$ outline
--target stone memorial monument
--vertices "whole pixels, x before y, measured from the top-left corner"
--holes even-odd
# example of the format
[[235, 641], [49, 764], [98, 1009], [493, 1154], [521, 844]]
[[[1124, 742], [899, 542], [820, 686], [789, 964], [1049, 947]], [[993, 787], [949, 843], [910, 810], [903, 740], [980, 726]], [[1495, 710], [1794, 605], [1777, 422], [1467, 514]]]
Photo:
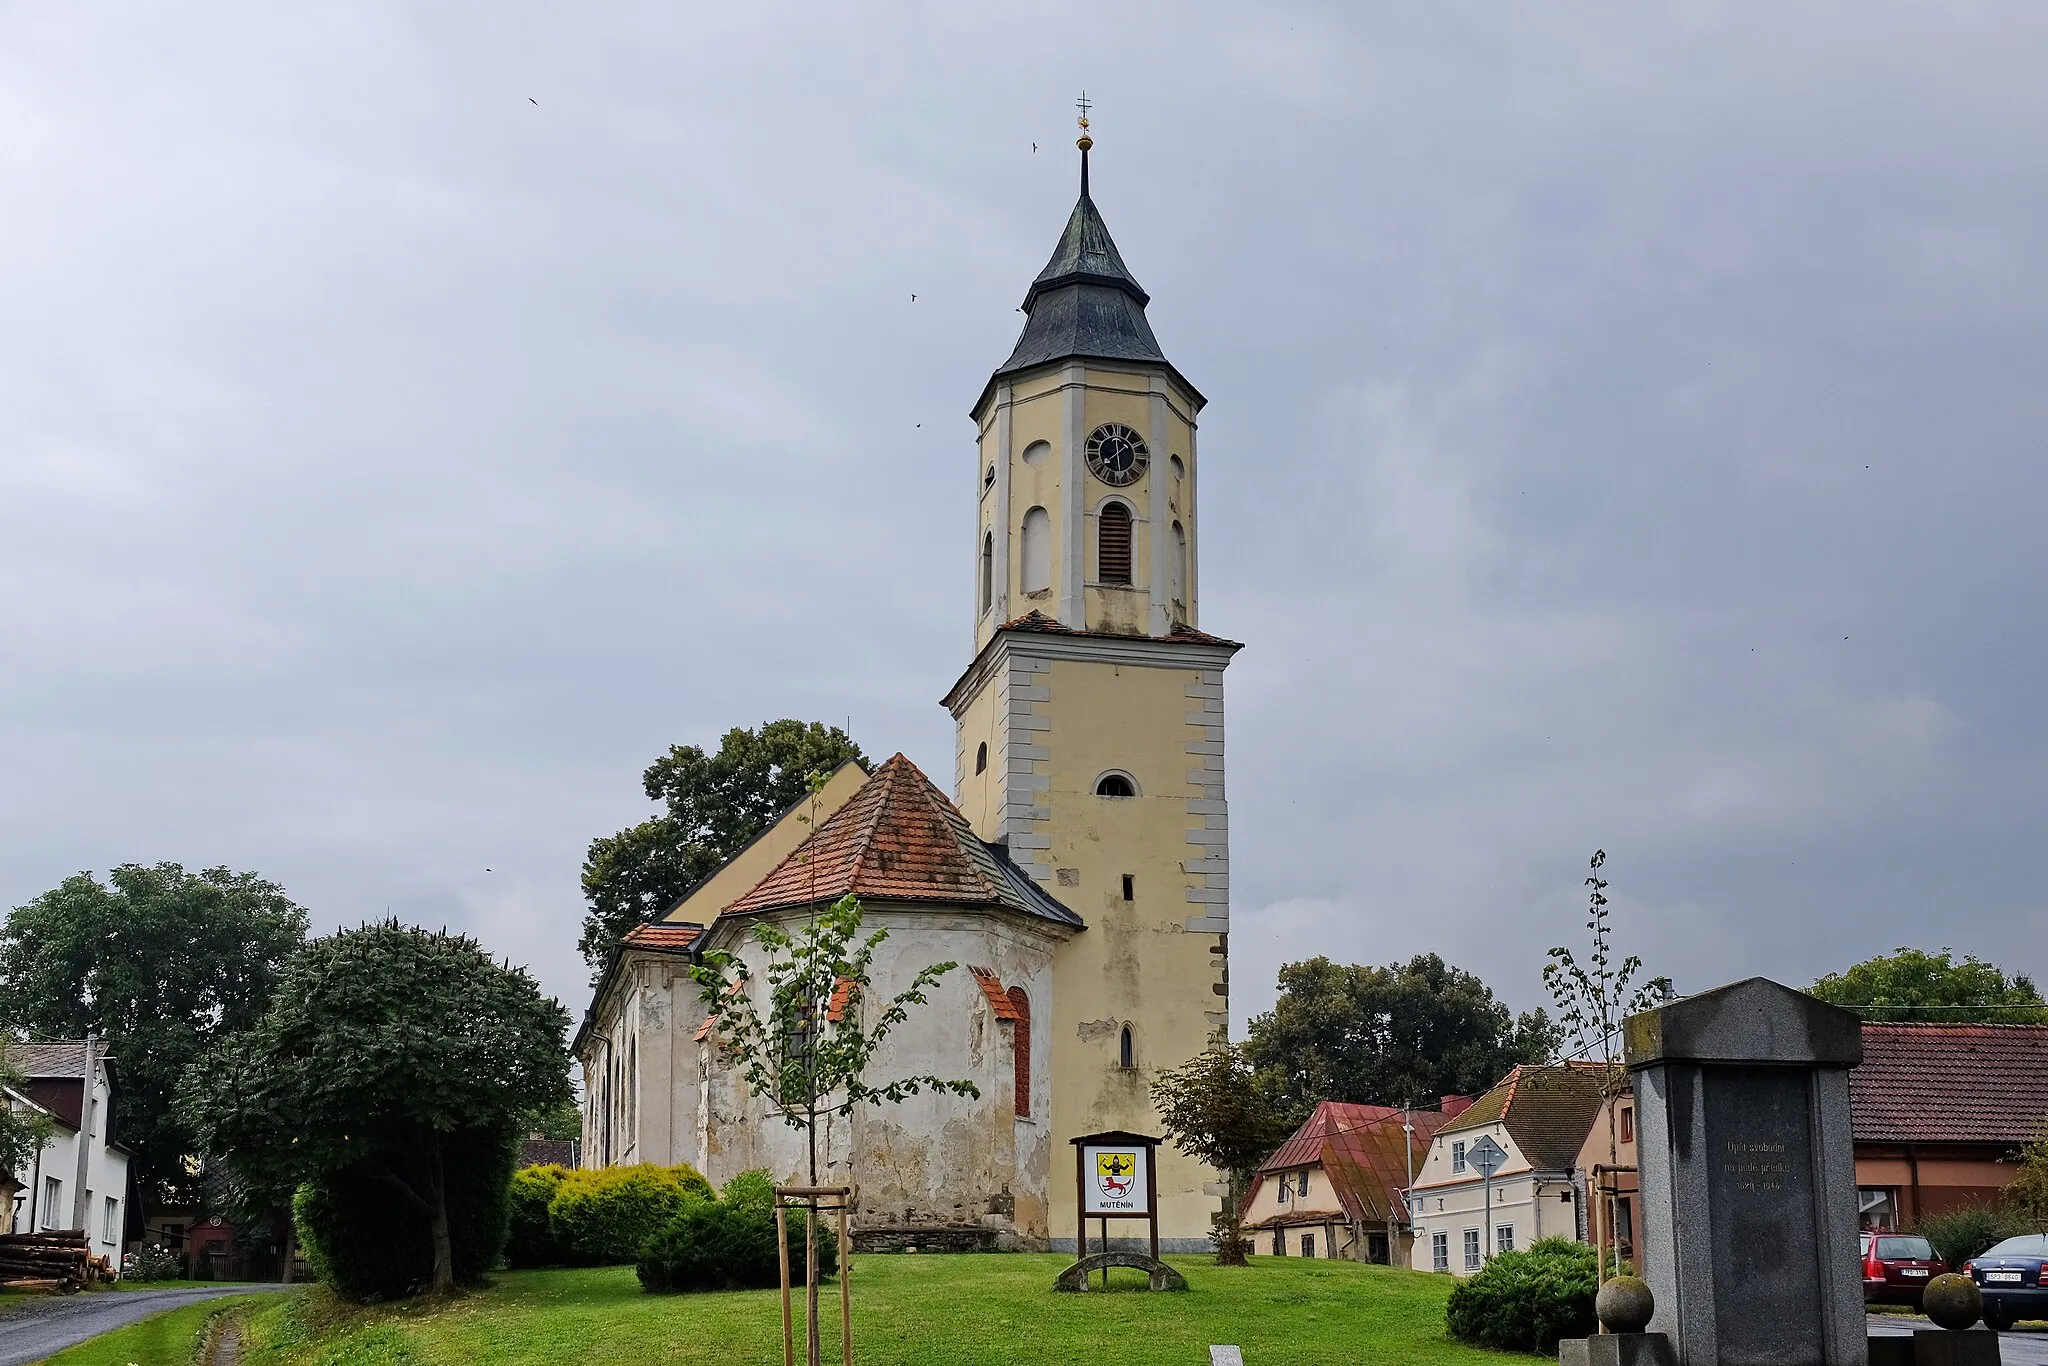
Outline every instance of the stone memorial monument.
[[1867, 1335], [1857, 1257], [1858, 1211], [1847, 1074], [1862, 1058], [1858, 1016], [1766, 979], [1754, 978], [1680, 999], [1625, 1021], [1625, 1057], [1636, 1097], [1642, 1275], [1654, 1295], [1650, 1332], [1668, 1335], [1680, 1366], [1867, 1366]]

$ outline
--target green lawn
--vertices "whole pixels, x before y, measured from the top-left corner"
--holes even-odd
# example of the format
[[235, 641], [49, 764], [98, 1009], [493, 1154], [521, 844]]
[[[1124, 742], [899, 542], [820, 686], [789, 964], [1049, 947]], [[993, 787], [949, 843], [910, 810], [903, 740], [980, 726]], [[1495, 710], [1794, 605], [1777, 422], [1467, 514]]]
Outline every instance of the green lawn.
[[48, 1358], [44, 1366], [190, 1366], [209, 1319], [226, 1308], [250, 1304], [251, 1297], [235, 1296], [189, 1304], [92, 1339]]
[[[1220, 1269], [1199, 1258], [1173, 1259], [1191, 1283], [1187, 1294], [1148, 1293], [1135, 1272], [1118, 1273], [1109, 1294], [1055, 1295], [1049, 1286], [1067, 1257], [1021, 1254], [968, 1256], [871, 1255], [854, 1258], [855, 1354], [860, 1366], [1016, 1366], [1020, 1363], [1084, 1363], [1088, 1366], [1206, 1366], [1210, 1344], [1237, 1343], [1251, 1366], [1421, 1366], [1530, 1360], [1458, 1346], [1444, 1336], [1443, 1309], [1450, 1278], [1342, 1262], [1266, 1258], [1245, 1269]], [[502, 1273], [492, 1286], [445, 1305], [345, 1309], [319, 1289], [263, 1305], [250, 1315], [243, 1337], [242, 1366], [664, 1366], [767, 1366], [781, 1361], [777, 1296], [771, 1292], [657, 1296], [642, 1293], [630, 1268]], [[828, 1298], [828, 1358], [837, 1361], [837, 1308]]]

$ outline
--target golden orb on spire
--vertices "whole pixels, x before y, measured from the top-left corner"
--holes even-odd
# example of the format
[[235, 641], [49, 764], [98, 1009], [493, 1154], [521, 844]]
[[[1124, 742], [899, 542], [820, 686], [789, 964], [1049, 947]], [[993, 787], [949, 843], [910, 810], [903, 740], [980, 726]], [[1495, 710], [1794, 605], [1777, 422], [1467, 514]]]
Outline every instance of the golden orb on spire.
[[1092, 103], [1087, 97], [1084, 91], [1076, 103], [1081, 112], [1077, 120], [1081, 133], [1076, 146], [1085, 153], [1094, 146], [1089, 130], [1090, 124], [1087, 116], [1088, 110]]

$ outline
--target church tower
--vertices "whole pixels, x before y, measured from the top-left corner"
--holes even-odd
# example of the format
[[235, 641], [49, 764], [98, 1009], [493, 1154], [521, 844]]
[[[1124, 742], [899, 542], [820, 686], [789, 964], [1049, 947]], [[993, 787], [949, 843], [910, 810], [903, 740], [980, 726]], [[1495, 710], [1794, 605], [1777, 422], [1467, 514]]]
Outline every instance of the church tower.
[[[1199, 632], [1197, 417], [1206, 400], [1164, 356], [1144, 313], [1149, 297], [1125, 265], [1089, 192], [1087, 119], [1082, 118], [1080, 195], [1051, 259], [1024, 296], [1027, 321], [1011, 355], [993, 374], [970, 412], [977, 427], [973, 662], [944, 700], [955, 719], [957, 804], [982, 839], [1006, 846], [1011, 860], [1087, 923], [1055, 950], [1051, 1001], [1031, 1003], [1032, 1050], [1048, 1071], [1050, 1115], [1017, 1121], [1020, 1164], [1034, 1148], [1051, 1167], [1049, 1229], [1055, 1247], [1071, 1247], [1076, 1221], [1068, 1139], [1108, 1129], [1160, 1133], [1147, 1085], [1157, 1069], [1183, 1064], [1228, 1032], [1228, 833], [1224, 762], [1223, 673], [1238, 644]], [[1162, 1146], [1158, 1174], [1162, 1240], [1177, 1250], [1204, 1250], [1222, 1187], [1217, 1173]]]

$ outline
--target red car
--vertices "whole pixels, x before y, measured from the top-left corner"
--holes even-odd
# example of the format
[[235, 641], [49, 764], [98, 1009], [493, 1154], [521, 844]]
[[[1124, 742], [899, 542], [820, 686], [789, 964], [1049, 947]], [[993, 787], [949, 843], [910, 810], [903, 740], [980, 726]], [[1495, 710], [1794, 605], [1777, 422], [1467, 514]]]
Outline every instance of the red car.
[[1899, 1304], [1919, 1308], [1924, 1288], [1932, 1277], [1946, 1273], [1948, 1268], [1926, 1239], [1918, 1236], [1879, 1231], [1860, 1235], [1859, 1248], [1861, 1259], [1865, 1303]]

